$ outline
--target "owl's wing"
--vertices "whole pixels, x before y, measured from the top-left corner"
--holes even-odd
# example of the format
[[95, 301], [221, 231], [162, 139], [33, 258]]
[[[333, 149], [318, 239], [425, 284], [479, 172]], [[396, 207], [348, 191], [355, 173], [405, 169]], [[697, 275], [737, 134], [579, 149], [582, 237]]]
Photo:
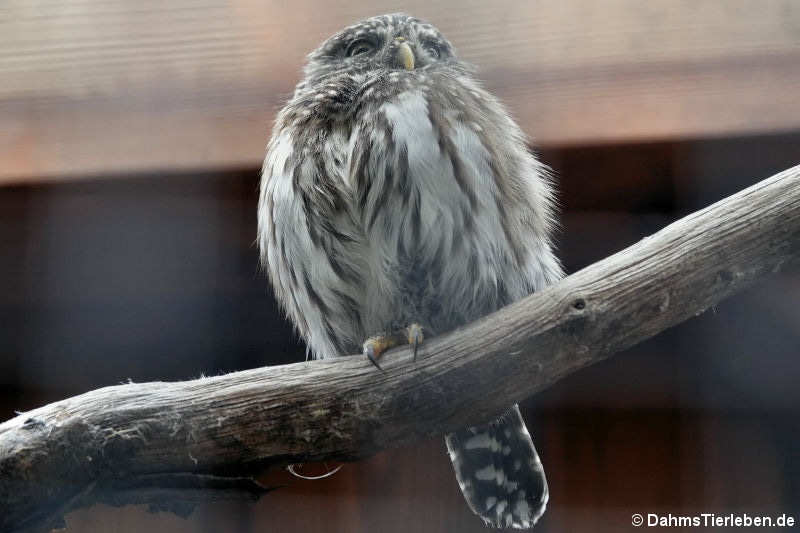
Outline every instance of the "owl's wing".
[[270, 277], [277, 297], [305, 340], [315, 358], [332, 357], [345, 354], [364, 339], [360, 329], [360, 308], [356, 300], [364, 268], [358, 263], [363, 237], [329, 173], [331, 165], [335, 165], [325, 147], [299, 142], [300, 136], [288, 125], [272, 137], [263, 167], [258, 214], [258, 233], [263, 263]]

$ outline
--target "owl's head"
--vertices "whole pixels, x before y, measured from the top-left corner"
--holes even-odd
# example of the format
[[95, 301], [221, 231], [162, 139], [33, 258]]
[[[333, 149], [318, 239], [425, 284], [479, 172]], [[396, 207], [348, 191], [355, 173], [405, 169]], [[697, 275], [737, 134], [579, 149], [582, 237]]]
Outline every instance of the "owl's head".
[[389, 14], [369, 18], [346, 28], [329, 38], [308, 56], [304, 83], [305, 87], [313, 87], [335, 76], [349, 75], [357, 80], [369, 74], [382, 74], [393, 71], [408, 76], [427, 71], [449, 69], [462, 70], [466, 68], [456, 57], [453, 47], [437, 28], [428, 23], [404, 14]]

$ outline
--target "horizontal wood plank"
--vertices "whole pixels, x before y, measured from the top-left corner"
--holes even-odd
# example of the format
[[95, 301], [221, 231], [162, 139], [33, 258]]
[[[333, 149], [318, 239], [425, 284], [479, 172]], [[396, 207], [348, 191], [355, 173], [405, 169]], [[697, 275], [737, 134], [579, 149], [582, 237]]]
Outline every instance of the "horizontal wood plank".
[[[396, 3], [356, 1], [345, 5], [298, 1], [292, 3], [208, 0], [141, 1], [123, 0], [11, 0], [0, 6], [0, 183], [91, 175], [97, 173], [254, 166], [261, 160], [275, 110], [296, 84], [304, 55], [335, 30], [368, 15], [399, 10]], [[800, 4], [792, 0], [652, 1], [629, 0], [548, 2], [407, 1], [402, 9], [438, 24], [466, 59], [477, 65], [488, 86], [506, 102], [538, 147], [593, 142], [731, 135], [800, 129]]]

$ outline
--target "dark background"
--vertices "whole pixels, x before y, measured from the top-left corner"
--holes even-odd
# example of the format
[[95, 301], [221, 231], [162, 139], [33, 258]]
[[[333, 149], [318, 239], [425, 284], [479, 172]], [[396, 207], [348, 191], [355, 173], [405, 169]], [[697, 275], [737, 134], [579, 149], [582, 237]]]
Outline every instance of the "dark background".
[[[176, 380], [304, 359], [304, 349], [278, 311], [265, 278], [258, 272], [255, 239], [258, 168], [221, 172], [158, 172], [2, 187], [0, 197], [0, 418], [94, 388], [126, 381]], [[602, 363], [571, 376], [522, 404], [550, 480], [551, 500], [538, 531], [630, 531], [631, 513], [693, 514], [702, 512], [800, 515], [800, 423], [798, 407], [800, 398], [800, 279], [796, 272], [779, 275], [695, 318]], [[564, 217], [557, 248], [571, 273], [654, 232], [675, 219], [797, 163], [800, 133], [703, 140], [593, 145], [543, 150], [541, 156], [558, 174]], [[324, 481], [302, 481], [279, 471], [262, 475], [265, 482], [286, 485], [254, 504], [205, 504], [187, 520], [134, 507], [119, 509], [99, 506], [68, 515], [69, 531], [234, 532], [275, 531], [485, 531], [462, 500], [440, 437], [352, 464]]]

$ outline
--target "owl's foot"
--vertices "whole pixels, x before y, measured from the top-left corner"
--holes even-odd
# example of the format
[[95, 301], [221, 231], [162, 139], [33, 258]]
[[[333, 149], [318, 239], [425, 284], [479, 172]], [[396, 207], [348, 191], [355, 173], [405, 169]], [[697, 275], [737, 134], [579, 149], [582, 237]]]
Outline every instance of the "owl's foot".
[[366, 355], [370, 362], [380, 370], [383, 370], [378, 363], [377, 360], [384, 352], [391, 348], [406, 344], [413, 346], [414, 352], [414, 360], [416, 360], [419, 345], [424, 341], [423, 327], [420, 324], [414, 323], [407, 327], [393, 333], [376, 335], [368, 338], [363, 345], [363, 354]]
[[370, 337], [363, 343], [363, 353], [374, 366], [380, 370], [383, 370], [378, 363], [377, 360], [384, 352], [393, 347], [403, 344], [403, 338], [395, 333], [389, 335], [381, 334]]

